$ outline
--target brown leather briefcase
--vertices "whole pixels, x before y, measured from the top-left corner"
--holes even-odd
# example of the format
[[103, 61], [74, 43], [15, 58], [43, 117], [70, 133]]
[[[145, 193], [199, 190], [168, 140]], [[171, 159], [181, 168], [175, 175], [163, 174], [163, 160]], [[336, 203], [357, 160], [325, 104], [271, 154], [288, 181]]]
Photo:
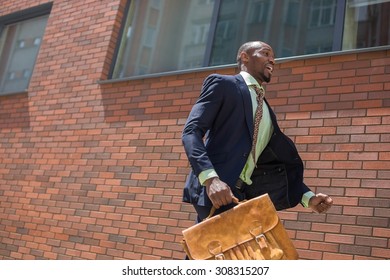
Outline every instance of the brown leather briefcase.
[[298, 254], [292, 242], [288, 236], [278, 216], [274, 206], [267, 194], [239, 203], [237, 206], [220, 214], [207, 219], [183, 231], [183, 238], [182, 245], [189, 259], [202, 260], [249, 260], [298, 259]]

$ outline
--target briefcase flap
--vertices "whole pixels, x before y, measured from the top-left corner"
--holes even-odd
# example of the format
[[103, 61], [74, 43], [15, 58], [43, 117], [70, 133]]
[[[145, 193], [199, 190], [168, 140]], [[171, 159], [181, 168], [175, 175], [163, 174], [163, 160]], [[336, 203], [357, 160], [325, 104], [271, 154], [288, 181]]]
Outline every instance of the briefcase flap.
[[232, 208], [220, 214], [205, 220], [183, 231], [183, 235], [184, 241], [187, 247], [188, 253], [192, 259], [208, 259], [215, 256], [215, 244], [218, 244], [220, 251], [224, 252], [236, 246], [255, 238], [260, 234], [265, 233], [271, 230], [280, 222], [274, 206], [267, 193], [266, 194], [247, 201], [243, 202]]

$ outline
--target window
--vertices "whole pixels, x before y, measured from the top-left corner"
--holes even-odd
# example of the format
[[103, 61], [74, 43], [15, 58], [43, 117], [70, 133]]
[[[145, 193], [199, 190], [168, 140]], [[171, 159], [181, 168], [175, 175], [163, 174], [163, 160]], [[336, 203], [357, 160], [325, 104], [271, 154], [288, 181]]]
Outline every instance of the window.
[[347, 0], [344, 27], [345, 25], [342, 49], [352, 49], [363, 48], [386, 45], [390, 45], [390, 1], [376, 0]]
[[[30, 79], [32, 75], [36, 59], [42, 40], [48, 17], [47, 11], [52, 6], [45, 6], [0, 18], [0, 95], [26, 91], [28, 87]], [[46, 15], [41, 14], [46, 13]]]
[[118, 54], [113, 75], [116, 78], [171, 71], [191, 68], [202, 67], [204, 58], [214, 5], [214, 1], [206, 1], [160, 0], [133, 0], [130, 5], [126, 21], [121, 44]]
[[261, 22], [266, 22], [268, 19], [269, 12], [268, 14], [269, 7], [268, 9], [270, 3], [266, 0], [261, 0], [263, 1], [255, 1], [252, 8], [251, 15], [252, 23]]
[[285, 25], [296, 26], [298, 25], [298, 22], [300, 18], [299, 15], [300, 10], [300, 6], [299, 1], [293, 0], [295, 1], [292, 1], [290, 0], [287, 5], [287, 13], [285, 17]]
[[261, 40], [270, 44], [279, 58], [284, 57], [378, 46], [390, 45], [390, 9], [390, 0], [232, 0], [129, 0], [129, 8], [124, 23], [124, 30], [119, 44], [116, 58], [112, 71], [112, 78], [119, 78], [229, 64], [234, 64], [237, 50], [242, 43], [252, 40]]
[[309, 26], [312, 28], [325, 26], [334, 25], [335, 21], [336, 9], [336, 0], [316, 0], [311, 2], [310, 7], [310, 22]]

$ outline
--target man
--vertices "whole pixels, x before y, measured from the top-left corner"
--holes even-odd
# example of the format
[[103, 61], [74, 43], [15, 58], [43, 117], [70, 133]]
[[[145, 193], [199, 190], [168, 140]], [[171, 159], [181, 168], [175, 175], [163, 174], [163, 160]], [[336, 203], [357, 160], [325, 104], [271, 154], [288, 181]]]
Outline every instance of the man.
[[239, 48], [237, 56], [238, 67], [241, 72], [235, 76], [213, 74], [205, 79], [199, 99], [193, 107], [183, 130], [182, 141], [192, 169], [188, 177], [184, 190], [183, 201], [193, 204], [198, 214], [198, 222], [208, 216], [212, 206], [217, 209], [216, 214], [233, 207], [239, 200], [249, 199], [268, 192], [278, 210], [294, 207], [299, 203], [318, 213], [322, 213], [328, 210], [333, 202], [329, 196], [321, 193], [315, 194], [303, 183], [303, 164], [292, 141], [280, 131], [275, 115], [264, 96], [263, 84], [270, 82], [273, 72], [275, 63], [273, 50], [268, 44], [258, 41], [245, 43]]

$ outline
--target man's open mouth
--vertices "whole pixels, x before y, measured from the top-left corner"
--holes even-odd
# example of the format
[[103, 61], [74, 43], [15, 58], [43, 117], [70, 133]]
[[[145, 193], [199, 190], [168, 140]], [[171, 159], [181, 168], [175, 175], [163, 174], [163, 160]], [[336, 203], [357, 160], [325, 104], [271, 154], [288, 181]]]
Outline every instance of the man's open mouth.
[[269, 65], [267, 65], [266, 68], [266, 70], [267, 68], [272, 75], [273, 70], [273, 66]]

